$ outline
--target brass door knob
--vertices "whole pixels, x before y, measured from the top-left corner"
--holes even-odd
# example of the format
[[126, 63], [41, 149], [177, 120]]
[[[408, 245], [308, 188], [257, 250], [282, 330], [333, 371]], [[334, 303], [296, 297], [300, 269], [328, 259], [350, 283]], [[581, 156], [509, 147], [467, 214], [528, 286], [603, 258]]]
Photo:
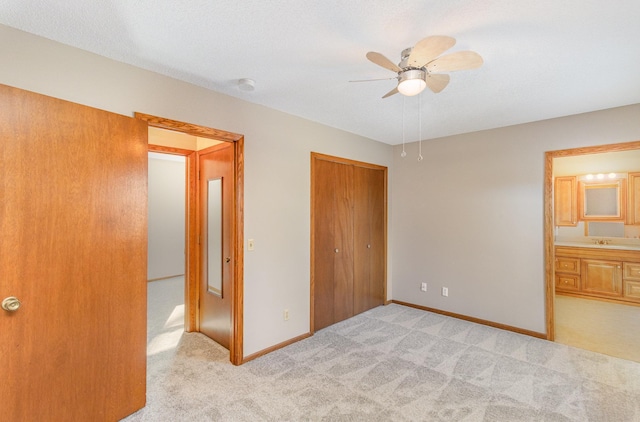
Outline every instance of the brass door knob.
[[6, 297], [2, 302], [1, 307], [6, 311], [10, 312], [14, 312], [18, 310], [21, 304], [19, 300], [15, 297]]

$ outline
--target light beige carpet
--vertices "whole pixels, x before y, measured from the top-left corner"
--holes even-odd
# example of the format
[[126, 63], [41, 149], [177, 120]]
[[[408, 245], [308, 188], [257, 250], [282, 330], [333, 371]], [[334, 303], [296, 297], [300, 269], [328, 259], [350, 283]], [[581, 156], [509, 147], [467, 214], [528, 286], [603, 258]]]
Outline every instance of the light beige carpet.
[[394, 304], [377, 308], [317, 332], [314, 336], [237, 367], [229, 364], [227, 351], [200, 334], [176, 333], [175, 307], [165, 316], [166, 327], [151, 334], [149, 359], [147, 406], [124, 421], [467, 421], [640, 421], [640, 364]]

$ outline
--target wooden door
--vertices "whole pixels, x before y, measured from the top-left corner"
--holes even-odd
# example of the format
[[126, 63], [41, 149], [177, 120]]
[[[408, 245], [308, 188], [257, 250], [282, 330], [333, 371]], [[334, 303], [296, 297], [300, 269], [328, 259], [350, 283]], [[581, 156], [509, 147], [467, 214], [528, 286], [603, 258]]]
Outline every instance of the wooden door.
[[200, 256], [199, 323], [200, 331], [224, 347], [229, 349], [231, 341], [231, 317], [232, 295], [235, 259], [234, 251], [235, 239], [234, 215], [235, 191], [234, 164], [234, 143], [226, 142], [199, 152], [199, 198]]
[[622, 296], [622, 263], [615, 261], [587, 259], [582, 259], [581, 279], [582, 289], [583, 292], [607, 296]]
[[576, 176], [567, 176], [565, 177], [556, 177], [554, 187], [554, 226], [577, 226], [578, 211], [577, 188]]
[[145, 405], [146, 372], [147, 156], [147, 124], [143, 121], [0, 85], [0, 299], [15, 295], [22, 303], [16, 312], [0, 311], [0, 351], [3, 380], [0, 384], [1, 420], [13, 421], [115, 421], [134, 412]]
[[385, 249], [386, 245], [385, 228], [385, 170], [357, 166], [353, 166], [353, 175], [354, 209], [353, 213], [355, 234], [354, 239], [354, 315], [383, 304], [384, 300], [383, 294], [385, 275]]
[[312, 287], [313, 330], [317, 330], [351, 317], [358, 313], [382, 304], [384, 300], [384, 284], [386, 280], [386, 171], [383, 167], [313, 153], [312, 158]]
[[313, 229], [314, 255], [313, 259], [314, 319], [314, 329], [318, 330], [337, 322], [353, 316], [353, 241], [352, 192], [350, 184], [353, 171], [352, 166], [321, 159], [314, 158], [313, 163]]

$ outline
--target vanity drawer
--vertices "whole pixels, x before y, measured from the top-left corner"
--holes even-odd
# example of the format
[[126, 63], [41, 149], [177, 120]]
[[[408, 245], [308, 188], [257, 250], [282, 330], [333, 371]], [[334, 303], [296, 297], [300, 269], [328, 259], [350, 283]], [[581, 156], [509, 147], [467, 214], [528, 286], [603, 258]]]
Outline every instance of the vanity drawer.
[[572, 291], [576, 291], [580, 290], [580, 275], [556, 274], [555, 279], [555, 286], [557, 290]]
[[625, 262], [623, 265], [623, 278], [626, 280], [631, 280], [640, 281], [640, 263], [633, 263]]
[[624, 297], [631, 300], [640, 301], [640, 281], [624, 281]]
[[580, 259], [578, 258], [560, 257], [556, 257], [555, 262], [555, 271], [557, 272], [575, 274], [580, 274]]

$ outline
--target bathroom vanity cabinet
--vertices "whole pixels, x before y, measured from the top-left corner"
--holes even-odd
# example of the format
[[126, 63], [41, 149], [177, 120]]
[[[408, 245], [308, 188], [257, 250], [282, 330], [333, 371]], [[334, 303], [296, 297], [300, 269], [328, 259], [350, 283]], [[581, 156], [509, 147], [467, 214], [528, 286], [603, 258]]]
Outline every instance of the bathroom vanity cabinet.
[[612, 300], [623, 302], [633, 302], [640, 303], [640, 250], [630, 250], [599, 248], [555, 246], [555, 287], [556, 293]]

